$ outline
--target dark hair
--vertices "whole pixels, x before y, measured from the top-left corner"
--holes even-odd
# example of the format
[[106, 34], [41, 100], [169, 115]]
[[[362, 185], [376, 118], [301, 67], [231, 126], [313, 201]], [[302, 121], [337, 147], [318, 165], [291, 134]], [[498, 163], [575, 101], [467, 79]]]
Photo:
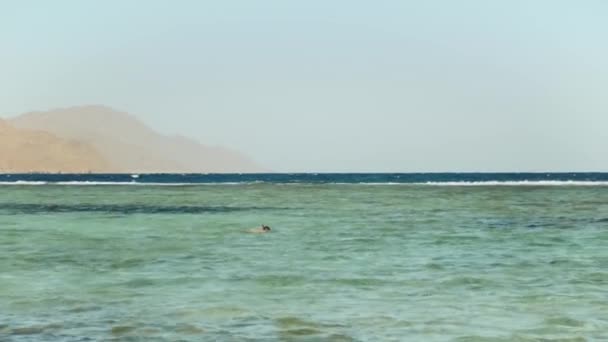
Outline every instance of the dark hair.
[[262, 229], [265, 230], [271, 231], [270, 230], [272, 229], [270, 227], [266, 225], [262, 225]]

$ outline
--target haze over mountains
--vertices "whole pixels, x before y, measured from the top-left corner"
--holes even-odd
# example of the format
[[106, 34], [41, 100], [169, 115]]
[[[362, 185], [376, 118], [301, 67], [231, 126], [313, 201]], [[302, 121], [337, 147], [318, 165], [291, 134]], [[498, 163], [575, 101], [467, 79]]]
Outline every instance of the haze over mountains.
[[107, 172], [112, 170], [107, 160], [97, 151], [87, 144], [60, 138], [48, 132], [40, 131], [19, 129], [0, 119], [0, 173], [21, 172], [44, 172], [48, 173], [65, 172], [81, 173], [93, 170], [100, 172]]
[[161, 173], [236, 172], [260, 172], [265, 171], [249, 158], [236, 151], [221, 147], [209, 147], [187, 138], [179, 136], [168, 136], [157, 133], [133, 116], [104, 106], [86, 106], [53, 110], [44, 112], [30, 112], [0, 123], [0, 172], [74, 172]]

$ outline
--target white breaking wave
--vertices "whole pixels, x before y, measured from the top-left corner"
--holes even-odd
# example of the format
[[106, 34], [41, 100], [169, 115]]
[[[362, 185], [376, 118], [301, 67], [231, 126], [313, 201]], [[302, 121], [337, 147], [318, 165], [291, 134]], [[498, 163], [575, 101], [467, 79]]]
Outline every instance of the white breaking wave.
[[0, 182], [0, 185], [73, 185], [77, 186], [114, 185], [138, 185], [143, 186], [147, 185], [174, 186], [179, 186], [192, 185], [192, 183], [148, 183], [126, 182], [119, 182], [97, 181], [61, 181], [57, 182], [37, 181], [26, 181], [18, 180], [20, 181], [8, 182]]
[[43, 185], [48, 183], [44, 181], [28, 181], [18, 180], [16, 181], [10, 182], [0, 181], [0, 185]]
[[468, 181], [440, 182], [434, 182], [412, 183], [411, 184], [421, 185], [442, 186], [608, 186], [608, 181], [575, 181], [571, 180], [565, 181], [547, 180], [545, 181], [478, 181], [474, 182]]
[[202, 186], [229, 185], [246, 185], [262, 183], [263, 182], [226, 182], [204, 183], [174, 183], [152, 182], [140, 182], [132, 181], [128, 182], [96, 181], [59, 181], [55, 182], [49, 181], [29, 181], [17, 180], [19, 181], [10, 182], [0, 181], [0, 185], [53, 185], [76, 186], [116, 186], [120, 185], [145, 186]]
[[313, 182], [275, 183], [273, 184], [282, 185], [299, 185], [303, 186], [308, 185], [355, 185], [378, 186], [608, 186], [608, 181], [449, 181], [441, 182], [430, 181], [426, 182], [340, 182], [318, 183]]
[[61, 181], [57, 182], [50, 182], [47, 184], [56, 185], [129, 185], [136, 184], [138, 183], [132, 182], [121, 182], [101, 181]]
[[145, 185], [154, 186], [181, 186], [194, 185], [191, 183], [155, 183], [151, 182], [147, 183], [142, 183], [133, 181], [129, 182], [123, 182], [101, 181], [65, 181], [61, 182], [50, 182], [46, 184], [55, 185], [76, 185], [80, 186], [87, 185], [126, 185], [147, 186]]
[[10, 182], [4, 181], [0, 181], [0, 185], [52, 185], [75, 186], [121, 186], [125, 185], [138, 186], [210, 186], [233, 185], [243, 185], [266, 184], [296, 186], [319, 185], [357, 185], [390, 186], [608, 186], [608, 181], [576, 181], [572, 180], [564, 181], [551, 180], [541, 181], [455, 181], [437, 182], [433, 181], [408, 183], [408, 182], [326, 182], [274, 182], [256, 181], [234, 182], [176, 183], [150, 182], [122, 181], [59, 181], [55, 182], [51, 181], [32, 181], [19, 180]]

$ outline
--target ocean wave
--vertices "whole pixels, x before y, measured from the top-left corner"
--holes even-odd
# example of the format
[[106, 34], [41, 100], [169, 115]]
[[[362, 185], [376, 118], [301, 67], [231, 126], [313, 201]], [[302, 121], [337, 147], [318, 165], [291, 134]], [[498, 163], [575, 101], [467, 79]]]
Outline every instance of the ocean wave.
[[214, 182], [212, 183], [208, 182], [204, 183], [200, 182], [180, 183], [162, 182], [147, 182], [125, 181], [47, 181], [27, 181], [19, 180], [12, 182], [0, 181], [0, 185], [51, 185], [74, 186], [123, 186], [127, 185], [132, 186], [201, 186], [228, 185], [248, 185], [264, 183], [260, 181], [250, 182]]
[[97, 185], [101, 186], [114, 185], [171, 185], [176, 186], [193, 185], [190, 183], [141, 183], [130, 181], [132, 182], [106, 181], [59, 181], [55, 182], [49, 181], [29, 181], [17, 180], [19, 181], [9, 182], [4, 181], [0, 182], [0, 185], [63, 185], [86, 186], [93, 186]]
[[416, 182], [293, 182], [283, 183], [267, 182], [269, 183], [278, 185], [295, 186], [324, 185], [344, 185], [387, 186], [608, 186], [608, 181], [574, 181], [570, 180], [566, 181], [558, 181], [553, 180], [549, 181], [438, 181]]
[[48, 183], [45, 181], [30, 181], [19, 180], [11, 182], [1, 181], [0, 180], [0, 185], [44, 185]]
[[608, 186], [608, 181], [577, 181], [569, 180], [561, 181], [557, 180], [535, 181], [530, 181], [525, 180], [521, 181], [458, 181], [436, 182], [411, 183], [409, 184], [439, 186]]
[[264, 181], [259, 180], [253, 181], [245, 181], [187, 182], [139, 182], [134, 180], [128, 181], [35, 181], [17, 180], [15, 181], [0, 181], [0, 186], [5, 185], [48, 185], [71, 186], [214, 186], [237, 185], [247, 185], [268, 184], [284, 186], [310, 186], [329, 185], [352, 186], [362, 185], [369, 186], [459, 186], [463, 187], [468, 186], [574, 186], [608, 186], [608, 181], [590, 181], [568, 180], [545, 180], [541, 181], [533, 180], [503, 181], [438, 181], [416, 182], [306, 182], [301, 181], [293, 182], [286, 182]]
[[49, 182], [46, 184], [53, 185], [71, 185], [84, 186], [89, 185], [94, 186], [99, 185], [103, 186], [104, 185], [139, 185], [162, 186], [166, 185], [175, 186], [181, 186], [190, 185], [190, 183], [147, 183], [132, 181], [88, 181], [59, 181], [57, 182]]

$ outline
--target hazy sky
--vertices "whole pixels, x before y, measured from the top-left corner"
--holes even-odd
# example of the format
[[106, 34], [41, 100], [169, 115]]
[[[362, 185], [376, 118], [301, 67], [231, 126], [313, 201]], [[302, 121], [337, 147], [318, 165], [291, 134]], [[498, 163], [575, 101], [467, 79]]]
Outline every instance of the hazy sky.
[[495, 171], [608, 170], [608, 1], [510, 0], [446, 1], [355, 1], [351, 0], [263, 1], [139, 1], [135, 0], [97, 1], [0, 1], [0, 116], [8, 117], [28, 111], [88, 104], [103, 104], [132, 113], [162, 133], [180, 133], [207, 143], [234, 147], [275, 171]]

